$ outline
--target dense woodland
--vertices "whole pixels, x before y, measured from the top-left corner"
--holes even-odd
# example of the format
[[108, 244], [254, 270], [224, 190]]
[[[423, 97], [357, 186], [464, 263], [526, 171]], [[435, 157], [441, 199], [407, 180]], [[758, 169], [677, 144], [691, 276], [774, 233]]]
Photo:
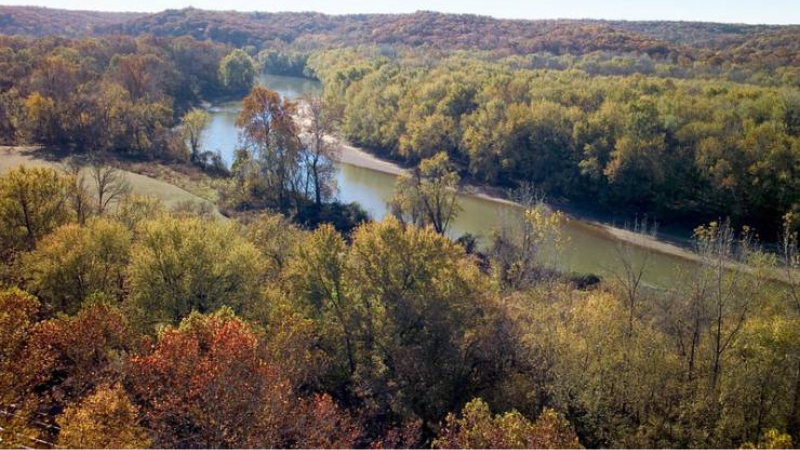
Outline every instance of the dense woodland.
[[800, 207], [800, 94], [795, 87], [765, 88], [719, 81], [681, 80], [639, 76], [593, 76], [577, 71], [515, 70], [501, 64], [484, 62], [459, 55], [428, 64], [409, 59], [389, 59], [380, 55], [364, 56], [364, 52], [344, 50], [315, 54], [308, 63], [315, 74], [323, 80], [328, 97], [343, 110], [343, 134], [352, 141], [384, 155], [412, 163], [444, 150], [471, 176], [483, 182], [511, 186], [524, 182], [540, 187], [549, 197], [591, 202], [612, 210], [647, 213], [661, 222], [689, 220], [695, 223], [729, 216], [735, 223], [753, 225], [766, 235], [774, 236], [785, 217], [796, 217]]
[[[604, 447], [707, 447], [788, 448], [800, 441], [800, 177], [800, 111], [796, 27], [572, 21], [510, 21], [429, 13], [399, 16], [233, 13], [190, 9], [149, 15], [61, 14], [53, 9], [0, 7], [0, 94], [0, 140], [4, 144], [42, 144], [73, 156], [62, 168], [20, 167], [0, 175], [0, 379], [0, 447], [141, 448], [320, 447], [549, 448]], [[616, 247], [621, 269], [606, 279], [559, 273], [565, 216], [541, 204], [541, 195], [625, 214], [647, 213], [661, 221], [691, 223], [697, 264], [660, 290], [641, 282], [651, 260], [621, 240]], [[336, 202], [334, 135], [408, 165], [389, 203], [391, 216], [377, 223], [357, 205]], [[136, 195], [114, 161], [131, 160], [196, 166], [213, 178], [224, 219], [190, 206], [171, 210], [157, 198]], [[466, 180], [511, 188], [524, 211], [497, 228], [483, 249], [468, 235], [452, 241], [445, 234], [460, 210], [457, 194]], [[202, 102], [242, 98], [236, 158], [230, 168], [203, 147], [202, 132], [211, 120]], [[260, 70], [319, 78], [325, 93], [292, 101], [253, 81]], [[33, 37], [38, 20], [48, 36]], [[649, 233], [648, 223], [637, 223], [633, 231]], [[763, 250], [758, 234], [772, 245]]]

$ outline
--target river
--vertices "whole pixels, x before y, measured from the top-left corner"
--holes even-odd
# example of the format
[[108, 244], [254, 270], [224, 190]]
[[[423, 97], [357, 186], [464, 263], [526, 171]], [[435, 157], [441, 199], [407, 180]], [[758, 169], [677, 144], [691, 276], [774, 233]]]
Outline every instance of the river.
[[[559, 262], [560, 269], [580, 273], [595, 273], [608, 279], [621, 272], [620, 252], [622, 247], [619, 240], [605, 229], [593, 223], [573, 218], [566, 224], [564, 232], [568, 239]], [[380, 219], [387, 214], [386, 201], [391, 195], [394, 186], [395, 176], [387, 173], [343, 163], [337, 163], [338, 199], [344, 202], [358, 202], [375, 219]], [[459, 200], [462, 211], [453, 224], [450, 234], [453, 238], [468, 232], [479, 237], [484, 242], [503, 217], [507, 218], [519, 213], [518, 207], [464, 194]], [[226, 162], [231, 163], [238, 138], [235, 121], [240, 109], [241, 101], [233, 101], [211, 107], [212, 122], [205, 132], [203, 144], [205, 150], [219, 151]], [[651, 286], [664, 287], [674, 282], [678, 267], [689, 271], [695, 263], [680, 257], [655, 251], [635, 248], [632, 253], [634, 259], [647, 258], [647, 269], [642, 281]], [[318, 82], [302, 78], [268, 75], [263, 75], [258, 78], [259, 83], [295, 100], [305, 92], [318, 92], [322, 89]]]

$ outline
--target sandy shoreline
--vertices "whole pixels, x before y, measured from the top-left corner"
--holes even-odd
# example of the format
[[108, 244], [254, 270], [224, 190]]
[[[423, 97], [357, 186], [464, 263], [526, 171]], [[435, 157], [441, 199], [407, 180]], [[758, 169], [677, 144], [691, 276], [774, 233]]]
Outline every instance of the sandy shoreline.
[[[645, 249], [689, 262], [702, 263], [701, 256], [687, 248], [679, 246], [650, 236], [602, 223], [596, 220], [564, 211], [573, 224], [585, 228], [588, 232], [606, 235], [608, 239], [621, 241]], [[403, 173], [407, 170], [390, 161], [384, 160], [359, 148], [344, 142], [338, 142], [336, 148], [339, 152], [338, 161], [345, 164], [377, 171], [395, 176]], [[486, 201], [521, 208], [520, 204], [495, 194], [498, 190], [487, 186], [467, 185], [462, 194]], [[784, 273], [774, 272], [767, 277], [775, 281], [789, 282]], [[732, 268], [737, 268], [746, 272], [749, 268], [736, 264], [728, 264]]]
[[[583, 226], [589, 228], [594, 232], [606, 234], [610, 238], [622, 241], [667, 255], [696, 262], [700, 262], [700, 257], [689, 249], [648, 236], [606, 224], [587, 218], [578, 216], [572, 213], [566, 213], [572, 221], [577, 221]], [[345, 164], [368, 169], [396, 176], [404, 173], [405, 169], [392, 162], [380, 158], [359, 148], [339, 140], [336, 146], [338, 153], [338, 161]], [[522, 207], [519, 204], [490, 192], [492, 188], [484, 186], [469, 185], [463, 190], [465, 195], [491, 202], [517, 207]]]
[[[701, 256], [687, 248], [677, 245], [646, 235], [606, 224], [590, 218], [582, 217], [571, 212], [563, 211], [574, 225], [580, 226], [592, 233], [605, 235], [612, 240], [616, 240], [671, 257], [694, 263], [702, 263]], [[384, 160], [359, 148], [344, 142], [339, 142], [336, 146], [339, 153], [338, 161], [345, 164], [377, 171], [395, 176], [403, 173], [407, 170], [390, 161]], [[488, 186], [467, 185], [462, 194], [486, 201], [521, 208], [520, 204], [494, 194], [498, 191]], [[773, 272], [768, 278], [781, 282], [789, 282], [784, 273]], [[749, 268], [736, 264], [730, 264], [729, 267], [736, 268], [748, 272]]]
[[365, 168], [388, 174], [397, 176], [405, 172], [405, 169], [389, 161], [381, 159], [363, 150], [346, 143], [341, 142], [337, 142], [336, 147], [338, 153], [337, 158], [337, 162], [359, 167]]

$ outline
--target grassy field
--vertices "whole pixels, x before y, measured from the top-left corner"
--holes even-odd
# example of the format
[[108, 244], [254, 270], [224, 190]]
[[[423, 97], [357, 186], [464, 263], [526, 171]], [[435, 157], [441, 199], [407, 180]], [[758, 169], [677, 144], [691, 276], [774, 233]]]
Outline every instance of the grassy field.
[[[127, 170], [122, 171], [130, 184], [135, 194], [159, 197], [170, 208], [175, 208], [187, 203], [194, 203], [202, 205], [210, 209], [215, 217], [224, 218], [220, 213], [215, 203], [208, 199], [192, 193], [187, 190], [167, 182]], [[60, 168], [64, 168], [64, 159], [56, 153], [43, 150], [37, 147], [20, 147], [0, 146], [0, 173], [22, 165], [31, 166], [40, 166]]]

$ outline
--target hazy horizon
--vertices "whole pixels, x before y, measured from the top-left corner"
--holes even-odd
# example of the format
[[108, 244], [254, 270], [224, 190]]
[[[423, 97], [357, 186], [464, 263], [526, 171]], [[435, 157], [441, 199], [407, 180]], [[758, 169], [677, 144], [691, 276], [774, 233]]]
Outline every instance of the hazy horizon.
[[317, 12], [335, 15], [358, 14], [401, 14], [419, 11], [433, 11], [447, 13], [475, 14], [503, 19], [577, 19], [651, 21], [680, 21], [752, 24], [794, 25], [800, 23], [800, 2], [785, 0], [777, 0], [765, 5], [749, 2], [713, 0], [704, 2], [678, 0], [661, 5], [629, 0], [608, 0], [601, 5], [588, 0], [541, 1], [518, 4], [510, 0], [497, 0], [491, 3], [473, 0], [462, 1], [448, 0], [396, 0], [379, 2], [355, 1], [344, 5], [318, 0], [280, 0], [272, 2], [268, 7], [254, 0], [229, 0], [224, 8], [218, 8], [219, 3], [211, 0], [197, 0], [190, 2], [183, 0], [141, 0], [134, 6], [129, 2], [121, 0], [54, 0], [34, 2], [27, 0], [12, 0], [1, 3], [8, 6], [33, 6], [73, 10], [153, 13], [171, 9], [179, 9], [190, 7], [206, 10], [252, 12]]

